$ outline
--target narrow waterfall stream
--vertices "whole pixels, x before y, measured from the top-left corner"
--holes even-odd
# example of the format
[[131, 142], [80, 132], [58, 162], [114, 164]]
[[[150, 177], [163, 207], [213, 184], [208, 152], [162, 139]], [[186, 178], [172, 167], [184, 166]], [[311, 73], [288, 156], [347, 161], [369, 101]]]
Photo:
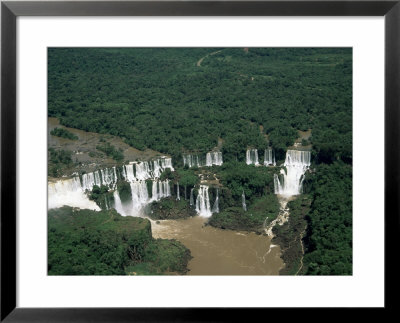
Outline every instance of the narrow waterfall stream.
[[245, 194], [243, 190], [242, 197], [242, 207], [244, 211], [247, 211], [247, 207], [246, 203]]
[[256, 149], [248, 149], [246, 152], [246, 164], [249, 165], [253, 164], [254, 165], [259, 165], [258, 156], [258, 150]]
[[219, 213], [219, 190], [217, 187], [216, 192], [216, 198], [212, 209], [212, 213]]
[[198, 194], [196, 201], [196, 211], [200, 216], [205, 217], [210, 217], [212, 214], [210, 206], [209, 194], [208, 193], [209, 187], [205, 185], [200, 185], [199, 191]]

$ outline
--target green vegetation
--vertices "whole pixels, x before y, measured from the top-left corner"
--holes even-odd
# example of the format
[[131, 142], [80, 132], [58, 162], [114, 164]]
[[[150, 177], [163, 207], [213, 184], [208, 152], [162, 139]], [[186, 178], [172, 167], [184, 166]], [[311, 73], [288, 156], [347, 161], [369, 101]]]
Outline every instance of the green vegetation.
[[103, 185], [101, 185], [101, 187], [94, 185], [91, 192], [89, 192], [89, 199], [95, 201], [98, 206], [104, 210], [109, 208], [107, 206], [111, 205], [114, 201], [113, 193], [109, 191], [108, 187]]
[[124, 159], [124, 155], [121, 149], [116, 149], [116, 147], [112, 145], [108, 142], [103, 143], [105, 144], [98, 145], [97, 144], [96, 149], [103, 152], [108, 156], [112, 158], [118, 162], [122, 161]]
[[262, 149], [268, 144], [264, 135], [268, 133], [269, 143], [276, 151], [277, 159], [283, 159], [287, 147], [292, 145], [297, 136], [297, 130], [312, 129], [311, 142], [315, 150], [314, 157], [323, 162], [331, 162], [337, 158], [351, 163], [352, 123], [352, 48], [250, 48], [247, 53], [241, 48], [228, 48], [203, 60], [200, 67], [195, 64], [202, 57], [219, 49], [211, 48], [135, 48], [50, 48], [48, 52], [49, 90], [48, 110], [50, 116], [58, 117], [63, 125], [88, 131], [119, 136], [132, 146], [139, 149], [149, 148], [172, 155], [175, 161], [182, 163], [181, 155], [183, 151], [207, 152], [217, 145], [218, 137], [223, 139], [224, 161], [235, 160], [244, 161], [246, 148], [250, 146]]
[[50, 133], [51, 135], [60, 137], [72, 140], [78, 140], [78, 137], [69, 131], [63, 128], [54, 128]]
[[[48, 53], [48, 115], [59, 118], [61, 125], [104, 134], [119, 136], [128, 144], [140, 150], [151, 149], [172, 156], [176, 172], [165, 171], [160, 179], [180, 184], [182, 202], [169, 199], [155, 203], [150, 208], [155, 218], [171, 218], [175, 212], [182, 215], [188, 203], [190, 190], [199, 184], [199, 173], [211, 180], [214, 174], [220, 180], [210, 188], [210, 200], [215, 201], [216, 187], [219, 187], [221, 213], [212, 215], [209, 223], [220, 228], [260, 231], [267, 216], [269, 222], [277, 215], [278, 201], [273, 193], [273, 175], [277, 168], [256, 167], [244, 165], [246, 148], [257, 148], [262, 162], [263, 149], [273, 147], [278, 166], [284, 160], [286, 151], [299, 137], [299, 131], [311, 130], [311, 137], [300, 138], [303, 146], [311, 146], [313, 172], [307, 173], [303, 186], [306, 194], [289, 204], [291, 214], [288, 223], [274, 229], [277, 241], [285, 250], [283, 257], [287, 266], [281, 272], [285, 274], [295, 274], [303, 263], [300, 273], [312, 275], [347, 275], [352, 273], [352, 48], [249, 48], [247, 52], [241, 48], [49, 48]], [[224, 165], [207, 169], [182, 168], [182, 154], [190, 152], [203, 155], [217, 146], [223, 153]], [[49, 174], [59, 176], [72, 162], [70, 153], [49, 151]], [[119, 162], [124, 161], [123, 153], [103, 139], [96, 149]], [[151, 261], [125, 265], [138, 273], [154, 272]], [[122, 202], [130, 200], [130, 185], [121, 181], [118, 188]], [[303, 258], [299, 236], [307, 226], [303, 239], [306, 253]], [[248, 212], [243, 212], [241, 205], [241, 194], [245, 193]], [[104, 195], [101, 191], [92, 197], [101, 206]], [[216, 54], [208, 56], [197, 66], [199, 59], [218, 50]]]
[[312, 179], [314, 196], [308, 218], [308, 232], [305, 241], [307, 249], [304, 259], [304, 264], [306, 267], [306, 274], [311, 275], [352, 275], [352, 167], [340, 162], [336, 162], [331, 165], [320, 165]]
[[63, 169], [64, 169], [72, 165], [73, 163], [71, 156], [72, 156], [72, 152], [71, 151], [63, 150], [56, 150], [52, 148], [48, 148], [48, 162], [49, 160], [48, 169], [48, 175], [50, 176], [57, 177], [61, 176]]
[[243, 191], [248, 199], [253, 199], [261, 196], [265, 194], [274, 192], [273, 183], [273, 174], [274, 170], [266, 167], [256, 167], [253, 165], [247, 165], [237, 162], [229, 162], [223, 164], [218, 174], [224, 187], [228, 188], [231, 192], [233, 199], [241, 202], [241, 198]]
[[186, 218], [190, 216], [195, 216], [196, 214], [195, 210], [189, 206], [188, 201], [182, 200], [176, 200], [174, 196], [169, 198], [165, 198], [158, 201], [153, 202], [147, 206], [146, 213], [151, 219], [156, 220], [173, 219]]
[[151, 235], [151, 226], [148, 220], [136, 217], [122, 217], [114, 210], [95, 212], [96, 211], [74, 209], [70, 207], [65, 207], [58, 209], [48, 210], [48, 275], [105, 275], [148, 274], [185, 273], [187, 264], [190, 258], [190, 251], [177, 241], [157, 239], [153, 239]]
[[279, 210], [279, 204], [276, 195], [270, 194], [254, 201], [254, 202], [245, 212], [242, 207], [229, 207], [218, 213], [214, 213], [211, 217], [208, 223], [213, 226], [225, 229], [237, 230], [252, 231], [262, 233], [263, 231], [263, 227], [276, 218]]

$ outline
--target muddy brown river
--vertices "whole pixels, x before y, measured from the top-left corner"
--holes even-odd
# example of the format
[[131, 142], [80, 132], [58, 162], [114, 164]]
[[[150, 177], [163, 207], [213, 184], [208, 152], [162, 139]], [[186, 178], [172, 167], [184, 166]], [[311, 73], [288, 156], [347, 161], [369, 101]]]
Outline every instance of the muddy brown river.
[[162, 221], [158, 224], [152, 220], [152, 230], [154, 238], [175, 239], [181, 242], [190, 250], [193, 257], [188, 265], [189, 270], [188, 275], [278, 275], [281, 268], [285, 265], [280, 257], [280, 246], [272, 245], [270, 237], [253, 233], [241, 232], [219, 229], [209, 226], [204, 225], [207, 220], [201, 217], [193, 217], [193, 218], [178, 220], [166, 220]]

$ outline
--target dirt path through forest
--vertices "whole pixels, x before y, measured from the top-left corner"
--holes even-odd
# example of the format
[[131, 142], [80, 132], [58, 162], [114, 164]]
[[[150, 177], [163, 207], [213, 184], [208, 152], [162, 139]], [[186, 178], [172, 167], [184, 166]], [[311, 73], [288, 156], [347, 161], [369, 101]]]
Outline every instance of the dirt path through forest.
[[208, 54], [200, 59], [199, 60], [196, 65], [199, 67], [201, 66], [201, 64], [205, 58], [206, 58], [211, 55], [214, 55], [221, 52], [223, 50], [219, 50]]

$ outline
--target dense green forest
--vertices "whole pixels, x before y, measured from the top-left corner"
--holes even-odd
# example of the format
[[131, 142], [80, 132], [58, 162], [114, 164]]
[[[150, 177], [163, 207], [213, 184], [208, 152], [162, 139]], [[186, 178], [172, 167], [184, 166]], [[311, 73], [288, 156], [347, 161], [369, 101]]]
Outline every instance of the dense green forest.
[[309, 224], [308, 229], [309, 231], [306, 237], [305, 242], [307, 250], [304, 258], [304, 262], [307, 268], [307, 274], [316, 275], [328, 275], [332, 274], [339, 275], [352, 275], [352, 170], [351, 166], [340, 162], [336, 162], [330, 165], [319, 165], [318, 170], [312, 178], [314, 198], [307, 219]]
[[190, 258], [190, 251], [177, 241], [152, 238], [150, 222], [146, 219], [135, 217], [122, 217], [114, 209], [106, 211], [97, 212], [88, 210], [79, 210], [69, 207], [49, 210], [48, 215], [48, 271], [49, 275], [107, 275], [146, 274], [185, 273], [187, 269], [187, 263]]
[[241, 48], [220, 49], [219, 53], [205, 58], [198, 67], [196, 63], [199, 59], [219, 49], [211, 48], [170, 48], [150, 49], [49, 48], [48, 53], [48, 108], [49, 116], [59, 117], [61, 124], [83, 130], [116, 135], [124, 138], [127, 143], [138, 149], [150, 148], [173, 156], [175, 160], [180, 161], [182, 151], [208, 151], [217, 145], [218, 137], [224, 140], [223, 151], [225, 160], [236, 158], [243, 160], [246, 147], [251, 146], [262, 149], [268, 145], [263, 134], [268, 135], [270, 145], [275, 148], [278, 157], [282, 160], [287, 147], [292, 145], [297, 136], [297, 130], [313, 129], [312, 142], [316, 157], [325, 162], [331, 162], [338, 157], [347, 161], [351, 160], [352, 150], [352, 52], [351, 48], [250, 48], [247, 52]]
[[[311, 131], [311, 137], [300, 141], [312, 152], [312, 165], [304, 182], [305, 195], [288, 204], [292, 217], [284, 226], [274, 229], [276, 241], [287, 250], [283, 257], [288, 265], [282, 274], [300, 274], [319, 275], [348, 275], [352, 273], [352, 48], [346, 48], [127, 48], [48, 48], [48, 114], [59, 119], [62, 125], [83, 130], [118, 136], [131, 146], [140, 150], [148, 148], [172, 156], [175, 172], [164, 172], [161, 177], [180, 184], [187, 196], [192, 187], [199, 184], [200, 169], [183, 167], [182, 154], [191, 152], [203, 154], [217, 147], [223, 152], [224, 165], [209, 169], [220, 181], [221, 212], [211, 217], [210, 224], [222, 228], [261, 232], [267, 214], [269, 222], [276, 217], [279, 206], [274, 190], [273, 175], [279, 169], [249, 166], [244, 163], [247, 148], [258, 148], [261, 162], [264, 149], [272, 146], [279, 166], [284, 159], [286, 151], [300, 136], [299, 131]], [[187, 207], [184, 203], [168, 199], [151, 204], [155, 219], [173, 218], [172, 209], [178, 210], [183, 215]], [[49, 152], [49, 158], [55, 166], [54, 174], [70, 162], [66, 153]], [[105, 143], [96, 148], [117, 161], [123, 161], [123, 154], [112, 146]], [[130, 199], [130, 185], [120, 182], [117, 187], [122, 201]], [[108, 192], [97, 187], [92, 197], [100, 206]], [[246, 195], [247, 213], [241, 207], [241, 193]], [[214, 200], [216, 192], [216, 188], [210, 190], [210, 199]], [[305, 253], [303, 258], [301, 245]]]

